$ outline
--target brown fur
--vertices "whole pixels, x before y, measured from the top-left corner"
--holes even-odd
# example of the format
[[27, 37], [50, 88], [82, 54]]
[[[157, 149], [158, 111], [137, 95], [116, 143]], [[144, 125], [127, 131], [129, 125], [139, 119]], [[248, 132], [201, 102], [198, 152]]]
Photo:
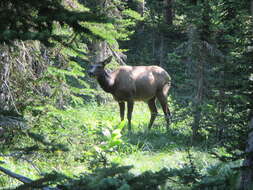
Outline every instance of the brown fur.
[[101, 87], [107, 92], [111, 93], [116, 101], [119, 102], [121, 119], [122, 120], [124, 119], [125, 101], [128, 105], [128, 112], [129, 130], [131, 130], [131, 118], [133, 107], [134, 101], [144, 101], [148, 103], [151, 112], [151, 116], [149, 124], [150, 129], [157, 114], [157, 111], [155, 103], [155, 99], [157, 98], [161, 104], [168, 124], [169, 124], [169, 120], [170, 112], [168, 108], [167, 101], [167, 95], [170, 88], [171, 80], [170, 76], [165, 70], [160, 67], [156, 66], [120, 66], [118, 69], [111, 73], [105, 72], [104, 66], [111, 61], [111, 56], [110, 58], [100, 63], [92, 65], [89, 74], [96, 77]]

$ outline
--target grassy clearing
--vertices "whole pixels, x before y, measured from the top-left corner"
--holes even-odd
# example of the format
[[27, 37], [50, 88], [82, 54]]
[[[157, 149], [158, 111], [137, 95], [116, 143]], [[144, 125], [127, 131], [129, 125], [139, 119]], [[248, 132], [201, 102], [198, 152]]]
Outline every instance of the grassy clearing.
[[[63, 119], [62, 123], [63, 127], [58, 127], [50, 131], [42, 132], [50, 137], [51, 136], [57, 135], [57, 141], [67, 144], [70, 151], [65, 153], [59, 150], [51, 154], [45, 156], [41, 155], [17, 161], [10, 157], [0, 157], [3, 162], [2, 166], [22, 175], [35, 179], [41, 176], [41, 174], [50, 172], [55, 170], [69, 176], [73, 176], [88, 170], [87, 161], [82, 161], [90, 155], [86, 153], [91, 151], [105, 142], [104, 135], [106, 130], [114, 130], [116, 126], [120, 123], [118, 107], [117, 103], [110, 103], [98, 107], [94, 104], [90, 104], [78, 109], [71, 109], [64, 113], [58, 113]], [[208, 166], [217, 162], [206, 151], [207, 147], [204, 143], [194, 147], [190, 147], [190, 128], [184, 123], [173, 123], [168, 132], [166, 132], [165, 121], [163, 117], [159, 116], [156, 120], [152, 129], [148, 134], [146, 131], [150, 115], [147, 104], [141, 103], [136, 103], [133, 114], [133, 133], [130, 135], [125, 131], [120, 139], [122, 140], [122, 144], [116, 148], [113, 152], [109, 153], [108, 157], [110, 161], [123, 165], [133, 165], [132, 173], [139, 174], [148, 170], [157, 171], [163, 168], [182, 168], [188, 161], [188, 151], [189, 149], [199, 170], [203, 170]], [[17, 181], [0, 174], [0, 186], [8, 188], [18, 184]], [[160, 116], [163, 110], [159, 109]]]
[[[155, 153], [151, 152], [137, 152], [129, 155], [125, 157], [120, 160], [120, 164], [125, 165], [133, 165], [134, 167], [132, 170], [133, 173], [138, 174], [142, 173], [142, 172], [150, 170], [153, 171], [158, 171], [162, 169], [163, 168], [168, 168], [172, 169], [175, 168], [179, 169], [183, 167], [184, 167], [185, 164], [189, 162], [187, 158], [189, 154], [185, 151], [175, 151], [173, 152], [159, 152]], [[195, 161], [199, 168], [200, 169], [206, 168], [206, 167], [215, 162], [215, 160], [210, 157], [207, 153], [199, 151], [196, 151], [192, 150], [193, 154], [193, 157], [196, 158]]]
[[[191, 131], [190, 131], [189, 127], [179, 123], [170, 125], [170, 130], [166, 133], [166, 122], [162, 116], [157, 117], [151, 132], [147, 133], [146, 129], [148, 125], [150, 114], [147, 105], [143, 103], [137, 102], [134, 108], [133, 117], [133, 133], [130, 135], [125, 132], [122, 138], [126, 144], [127, 142], [127, 147], [119, 148], [118, 151], [110, 156], [110, 160], [121, 165], [133, 165], [132, 173], [138, 174], [148, 170], [157, 171], [165, 167], [168, 168], [178, 168], [183, 167], [185, 163], [189, 162], [188, 158], [188, 150], [189, 148], [195, 162], [199, 167], [199, 169], [204, 169], [209, 165], [217, 161], [206, 152], [207, 147], [204, 143], [194, 147], [189, 147]], [[111, 126], [119, 123], [119, 113], [117, 104], [111, 104], [95, 108], [98, 111], [95, 113], [94, 120], [100, 117], [102, 119], [98, 122]], [[158, 109], [161, 116], [162, 114], [162, 109]]]

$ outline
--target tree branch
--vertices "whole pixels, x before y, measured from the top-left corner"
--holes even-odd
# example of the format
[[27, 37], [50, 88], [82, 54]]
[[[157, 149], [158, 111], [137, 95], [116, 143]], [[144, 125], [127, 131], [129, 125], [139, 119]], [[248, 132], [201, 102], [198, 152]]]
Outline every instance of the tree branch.
[[[117, 60], [120, 64], [121, 65], [126, 65], [126, 62], [125, 64], [124, 59], [126, 59], [126, 56], [123, 54], [122, 55], [121, 55], [115, 51], [113, 49], [109, 44], [108, 46], [109, 48], [112, 53]], [[125, 58], [122, 58], [123, 55], [125, 56]]]
[[11, 171], [0, 166], [0, 171], [11, 177], [12, 177], [24, 183], [31, 183], [32, 181], [32, 180], [26, 177], [15, 173]]
[[[12, 177], [24, 183], [24, 185], [22, 185], [16, 189], [23, 189], [29, 186], [30, 187], [43, 183], [46, 181], [48, 181], [49, 177], [39, 179], [35, 181], [31, 180], [31, 179], [26, 177], [19, 174], [17, 174], [11, 171], [0, 166], [0, 171], [11, 177]], [[53, 188], [47, 187], [43, 187], [42, 190], [61, 190], [58, 188]]]

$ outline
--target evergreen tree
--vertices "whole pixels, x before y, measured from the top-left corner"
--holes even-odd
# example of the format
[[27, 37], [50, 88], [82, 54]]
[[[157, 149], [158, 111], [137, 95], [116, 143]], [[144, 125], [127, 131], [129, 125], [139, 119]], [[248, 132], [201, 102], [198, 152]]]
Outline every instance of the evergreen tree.
[[91, 31], [91, 29], [86, 25], [82, 23], [87, 22], [93, 22], [102, 23], [109, 22], [108, 18], [100, 12], [90, 12], [87, 8], [79, 6], [77, 1], [48, 0], [43, 1], [35, 0], [21, 0], [19, 1], [12, 0], [8, 1], [1, 1], [0, 6], [1, 13], [0, 16], [1, 21], [0, 28], [0, 43], [10, 43], [16, 40], [38, 40], [42, 42], [46, 45], [52, 45], [54, 41], [63, 42], [68, 43], [63, 39], [70, 38], [70, 36], [62, 33], [57, 33], [55, 26], [55, 24], [59, 24], [63, 28], [67, 26], [70, 27], [73, 32], [85, 36], [102, 37]]

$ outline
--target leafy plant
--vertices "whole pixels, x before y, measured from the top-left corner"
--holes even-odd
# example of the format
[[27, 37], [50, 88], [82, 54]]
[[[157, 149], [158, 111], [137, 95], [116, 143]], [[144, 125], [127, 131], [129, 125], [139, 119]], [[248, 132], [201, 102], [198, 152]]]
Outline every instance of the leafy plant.
[[[109, 162], [110, 163], [107, 157], [112, 153], [113, 153], [119, 149], [119, 148], [125, 144], [126, 143], [122, 140], [122, 136], [121, 133], [125, 125], [125, 121], [122, 121], [119, 125], [108, 127], [102, 127], [102, 130], [97, 132], [103, 134], [96, 134], [101, 138], [97, 145], [93, 146], [93, 150], [88, 153], [89, 156], [91, 157], [90, 168], [98, 167], [102, 165], [104, 167], [108, 166]], [[87, 156], [87, 152], [86, 154], [85, 152], [85, 156]]]

